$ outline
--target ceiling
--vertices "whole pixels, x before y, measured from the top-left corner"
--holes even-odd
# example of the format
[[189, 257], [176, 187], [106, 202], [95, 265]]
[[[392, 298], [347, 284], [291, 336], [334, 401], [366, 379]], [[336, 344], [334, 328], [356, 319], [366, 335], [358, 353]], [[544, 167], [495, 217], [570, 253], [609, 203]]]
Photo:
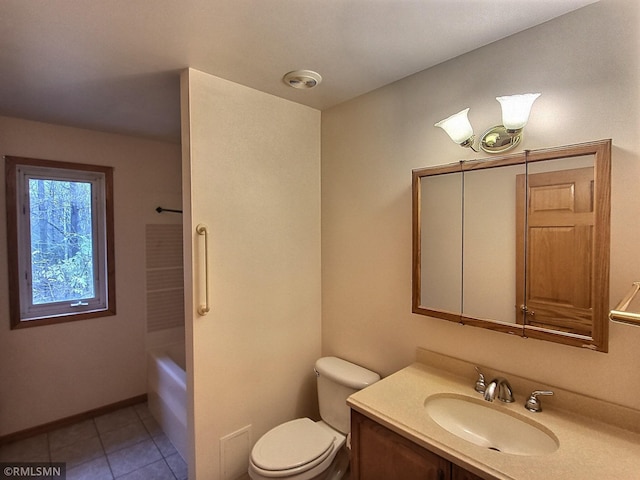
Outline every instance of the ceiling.
[[[427, 68], [586, 5], [596, 0], [91, 0], [1, 0], [0, 5], [0, 115], [17, 117], [99, 130], [151, 137], [180, 142], [179, 72], [186, 66], [319, 109], [325, 109]], [[296, 90], [285, 85], [281, 78], [287, 71], [307, 68], [321, 73], [324, 81], [313, 90]]]

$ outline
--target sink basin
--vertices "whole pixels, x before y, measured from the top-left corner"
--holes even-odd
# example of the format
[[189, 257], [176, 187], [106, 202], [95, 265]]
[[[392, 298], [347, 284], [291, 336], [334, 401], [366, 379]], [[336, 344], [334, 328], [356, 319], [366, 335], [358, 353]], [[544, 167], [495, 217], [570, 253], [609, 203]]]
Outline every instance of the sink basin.
[[552, 453], [558, 449], [559, 443], [554, 434], [545, 427], [534, 422], [524, 416], [519, 415], [484, 400], [460, 395], [439, 394], [428, 397], [425, 402], [425, 408], [429, 416], [441, 427], [453, 434], [476, 445], [507, 454], [522, 455], [542, 455]]

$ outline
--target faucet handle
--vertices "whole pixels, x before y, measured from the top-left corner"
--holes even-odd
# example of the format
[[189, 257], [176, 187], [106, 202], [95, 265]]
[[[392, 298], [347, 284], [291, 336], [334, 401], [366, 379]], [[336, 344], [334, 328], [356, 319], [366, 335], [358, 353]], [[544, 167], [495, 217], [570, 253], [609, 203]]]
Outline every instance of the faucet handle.
[[541, 402], [537, 397], [542, 395], [549, 396], [554, 395], [553, 391], [543, 391], [537, 390], [532, 392], [529, 398], [525, 403], [525, 407], [532, 412], [541, 412], [542, 410]]
[[484, 394], [486, 389], [485, 379], [484, 375], [479, 368], [479, 367], [476, 366], [474, 367], [478, 374], [478, 378], [475, 384], [475, 390], [476, 392]]

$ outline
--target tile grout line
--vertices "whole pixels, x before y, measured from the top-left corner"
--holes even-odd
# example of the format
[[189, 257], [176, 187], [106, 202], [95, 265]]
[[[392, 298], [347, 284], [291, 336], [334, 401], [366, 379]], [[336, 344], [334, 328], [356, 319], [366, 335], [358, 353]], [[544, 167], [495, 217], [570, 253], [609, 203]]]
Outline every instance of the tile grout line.
[[106, 451], [102, 437], [99, 430], [98, 431], [98, 426], [95, 420], [96, 417], [93, 417], [91, 420], [96, 431], [104, 456], [112, 478], [114, 479], [116, 478], [110, 461]]
[[167, 458], [162, 450], [158, 444], [150, 429], [144, 421], [139, 411], [134, 408], [134, 410], [143, 426], [149, 435], [152, 441], [160, 453], [162, 458], [162, 460], [175, 480], [179, 480], [176, 474], [171, 467], [167, 461]]

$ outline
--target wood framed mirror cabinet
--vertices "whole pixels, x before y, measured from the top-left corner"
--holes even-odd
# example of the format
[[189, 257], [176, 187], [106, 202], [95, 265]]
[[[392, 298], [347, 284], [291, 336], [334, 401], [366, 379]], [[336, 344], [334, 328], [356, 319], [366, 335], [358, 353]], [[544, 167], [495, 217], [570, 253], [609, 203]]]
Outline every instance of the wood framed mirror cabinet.
[[413, 206], [413, 313], [478, 327], [605, 352], [608, 348], [610, 213], [611, 139], [582, 144], [526, 151], [520, 153], [412, 170]]

